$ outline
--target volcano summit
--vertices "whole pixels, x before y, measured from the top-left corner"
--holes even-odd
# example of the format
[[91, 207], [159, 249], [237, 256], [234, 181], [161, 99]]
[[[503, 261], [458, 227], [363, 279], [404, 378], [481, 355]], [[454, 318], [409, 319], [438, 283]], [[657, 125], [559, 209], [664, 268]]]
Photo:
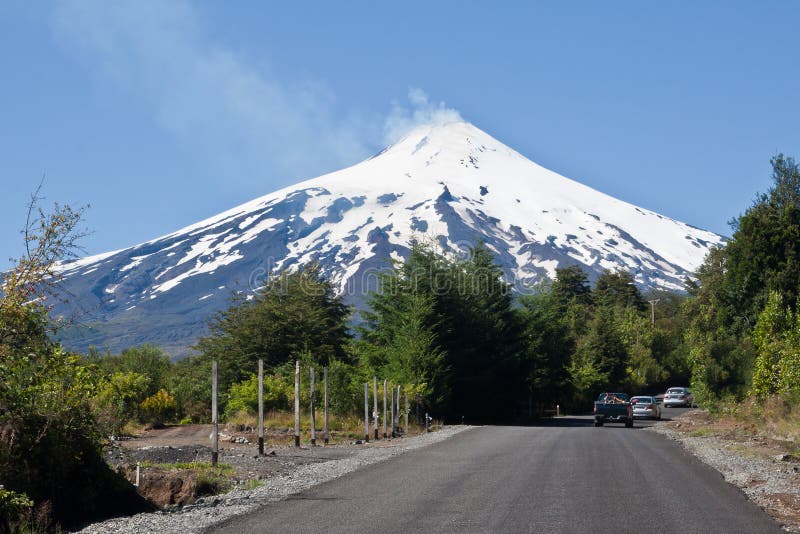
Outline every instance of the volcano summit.
[[556, 268], [579, 263], [594, 278], [605, 269], [630, 271], [640, 287], [681, 291], [684, 279], [699, 266], [710, 248], [724, 243], [722, 237], [614, 198], [541, 167], [467, 122], [422, 126], [377, 155], [353, 166], [285, 188], [164, 236], [136, 246], [64, 264], [65, 286], [76, 298], [55, 308], [58, 314], [78, 314], [80, 324], [65, 332], [64, 345], [75, 350], [85, 350], [92, 345], [115, 352], [145, 342], [157, 344], [174, 356], [184, 356], [197, 338], [205, 333], [207, 317], [228, 305], [232, 291], [253, 291], [272, 272], [314, 261], [350, 302], [358, 304], [375, 285], [377, 272], [388, 267], [388, 260], [406, 258], [412, 240], [433, 240], [446, 249], [461, 251], [481, 240], [493, 251], [509, 282], [520, 292], [546, 277], [553, 277]]

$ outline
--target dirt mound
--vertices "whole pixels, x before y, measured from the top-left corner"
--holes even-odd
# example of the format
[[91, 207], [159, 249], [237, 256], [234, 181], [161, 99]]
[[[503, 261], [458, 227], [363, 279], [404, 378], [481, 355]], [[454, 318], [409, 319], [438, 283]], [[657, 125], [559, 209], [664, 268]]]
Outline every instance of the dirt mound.
[[[140, 478], [139, 493], [150, 502], [159, 508], [181, 506], [194, 503], [200, 495], [197, 494], [197, 484], [198, 476], [195, 471], [187, 469], [148, 468], [140, 472]], [[127, 468], [126, 478], [133, 482], [136, 478], [136, 467]]]

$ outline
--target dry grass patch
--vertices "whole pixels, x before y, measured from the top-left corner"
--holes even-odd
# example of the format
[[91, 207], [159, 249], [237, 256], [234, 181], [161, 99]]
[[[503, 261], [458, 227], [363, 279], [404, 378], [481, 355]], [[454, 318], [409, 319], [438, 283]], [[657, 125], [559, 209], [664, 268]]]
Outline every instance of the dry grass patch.
[[746, 445], [740, 450], [761, 455], [767, 455], [781, 453], [800, 459], [800, 405], [785, 396], [775, 396], [762, 401], [752, 398], [737, 404], [727, 404], [723, 406], [717, 406], [713, 414], [703, 410], [688, 412], [672, 421], [665, 424], [677, 431], [693, 437], [704, 437], [711, 436]]
[[[294, 436], [294, 414], [290, 412], [271, 411], [265, 414], [264, 422], [265, 434], [265, 442], [272, 445], [293, 444]], [[353, 415], [347, 416], [329, 415], [329, 442], [334, 445], [364, 439], [364, 422], [362, 417]], [[229, 417], [225, 426], [226, 432], [231, 433], [242, 433], [253, 434], [257, 428], [258, 417], [245, 411], [241, 411]], [[301, 442], [308, 444], [310, 440], [311, 419], [309, 414], [302, 414], [300, 421]], [[324, 415], [318, 412], [315, 421], [317, 444], [323, 441]], [[409, 421], [409, 435], [416, 435], [424, 432], [424, 427], [414, 424]], [[374, 435], [374, 427], [370, 420], [370, 436]], [[383, 431], [381, 426], [379, 433]]]

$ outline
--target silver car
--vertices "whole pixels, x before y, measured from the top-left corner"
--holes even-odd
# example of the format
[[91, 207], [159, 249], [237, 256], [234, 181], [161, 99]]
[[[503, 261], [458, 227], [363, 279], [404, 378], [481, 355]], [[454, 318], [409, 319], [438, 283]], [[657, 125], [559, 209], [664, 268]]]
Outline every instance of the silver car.
[[633, 418], [644, 418], [661, 419], [661, 405], [656, 398], [649, 396], [637, 396], [630, 399], [633, 406]]
[[694, 402], [694, 398], [689, 389], [684, 387], [670, 387], [664, 395], [664, 406], [667, 407], [682, 406], [691, 407]]

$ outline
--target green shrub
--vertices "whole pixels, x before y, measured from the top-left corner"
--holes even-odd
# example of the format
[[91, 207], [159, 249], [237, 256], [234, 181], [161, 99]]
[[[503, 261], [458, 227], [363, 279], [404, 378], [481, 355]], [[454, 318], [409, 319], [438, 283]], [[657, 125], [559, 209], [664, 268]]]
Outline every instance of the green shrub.
[[231, 486], [230, 478], [226, 474], [230, 474], [226, 469], [220, 468], [206, 468], [198, 471], [195, 492], [196, 496], [215, 495], [224, 493], [230, 490]]
[[174, 418], [178, 407], [175, 398], [162, 388], [158, 392], [142, 401], [140, 406], [145, 416], [151, 421], [155, 423], [162, 423]]
[[23, 524], [27, 522], [34, 505], [33, 501], [28, 498], [26, 494], [5, 489], [0, 485], [0, 531], [7, 532], [13, 532], [19, 529]]
[[[243, 411], [249, 414], [258, 414], [258, 376], [254, 374], [248, 379], [232, 385], [229, 392], [229, 398], [225, 410], [225, 417], [228, 419]], [[293, 384], [290, 386], [287, 380], [280, 375], [274, 374], [264, 376], [264, 407], [265, 411], [277, 410], [290, 408], [290, 399], [294, 399]]]
[[101, 384], [94, 403], [98, 413], [98, 420], [111, 434], [119, 434], [126, 423], [138, 419], [140, 414], [140, 404], [145, 397], [150, 381], [149, 377], [133, 372], [115, 372]]

